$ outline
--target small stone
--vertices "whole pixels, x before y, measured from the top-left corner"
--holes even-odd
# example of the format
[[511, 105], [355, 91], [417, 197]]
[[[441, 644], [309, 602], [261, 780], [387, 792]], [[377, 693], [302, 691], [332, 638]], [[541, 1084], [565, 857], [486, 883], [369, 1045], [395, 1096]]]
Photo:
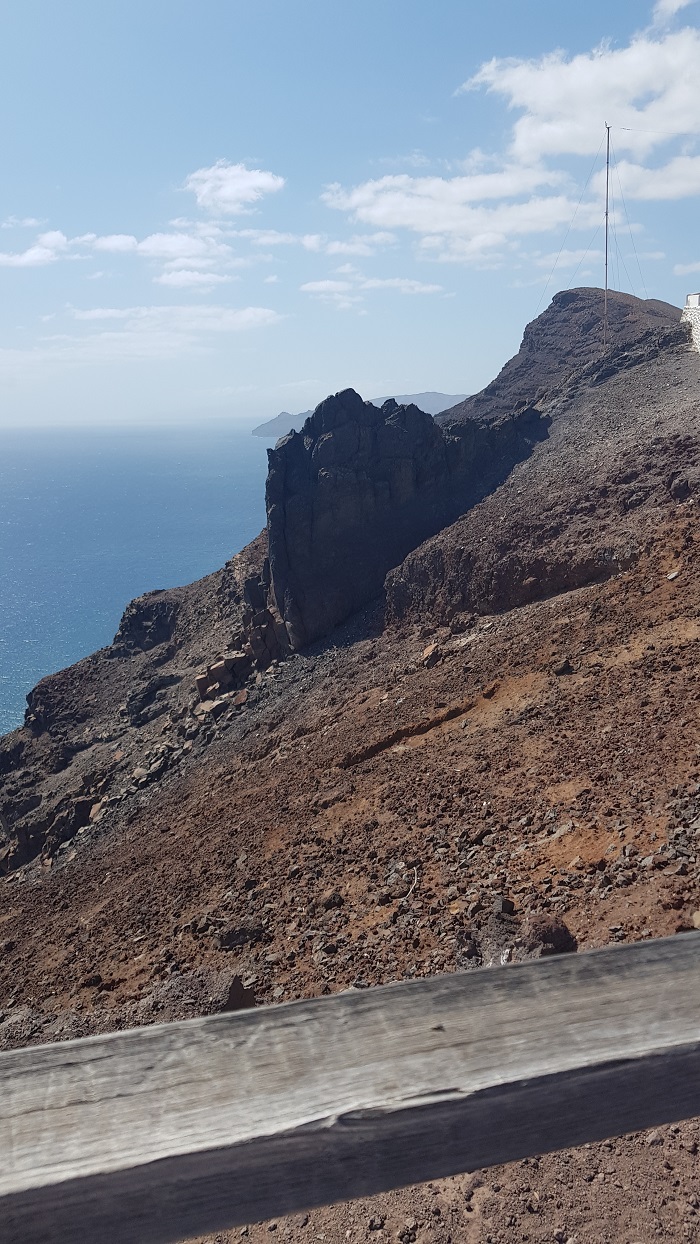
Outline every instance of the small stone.
[[222, 1008], [222, 1012], [233, 1012], [244, 1009], [249, 1009], [255, 1006], [256, 1001], [254, 992], [251, 988], [247, 988], [239, 975], [236, 975], [231, 979], [226, 1000]]
[[428, 670], [438, 663], [442, 656], [442, 652], [437, 643], [432, 643], [426, 647], [423, 651], [421, 660], [424, 667]]
[[574, 669], [568, 657], [567, 657], [553, 667], [553, 673], [558, 677], [574, 674]]
[[196, 689], [200, 697], [200, 701], [206, 699], [210, 680], [208, 674], [203, 673], [196, 676], [195, 681]]
[[323, 897], [321, 902], [324, 909], [329, 910], [342, 907], [344, 903], [344, 898], [336, 888], [335, 890], [328, 891]]
[[661, 1145], [663, 1142], [662, 1137], [657, 1130], [653, 1130], [647, 1135], [645, 1143], [650, 1147]]
[[700, 929], [700, 911], [694, 911], [692, 914], [692, 924], [695, 929]]
[[515, 904], [512, 900], [503, 896], [499, 896], [494, 900], [493, 907], [494, 912], [498, 914], [513, 915], [515, 911]]

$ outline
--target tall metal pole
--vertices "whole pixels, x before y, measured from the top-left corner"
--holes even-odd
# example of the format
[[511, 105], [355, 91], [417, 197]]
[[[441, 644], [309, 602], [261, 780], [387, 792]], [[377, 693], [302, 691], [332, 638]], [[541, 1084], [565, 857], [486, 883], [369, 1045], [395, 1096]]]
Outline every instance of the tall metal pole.
[[609, 242], [609, 180], [610, 158], [610, 126], [605, 122], [606, 130], [606, 179], [605, 202], [605, 281], [604, 304], [604, 348], [607, 344], [608, 326], [608, 264]]

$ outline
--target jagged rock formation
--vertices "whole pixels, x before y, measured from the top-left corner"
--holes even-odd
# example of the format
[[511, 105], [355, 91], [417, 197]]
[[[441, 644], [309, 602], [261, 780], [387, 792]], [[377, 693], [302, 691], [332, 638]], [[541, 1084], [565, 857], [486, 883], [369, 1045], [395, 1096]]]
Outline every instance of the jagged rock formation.
[[526, 407], [484, 426], [467, 419], [446, 433], [430, 417], [413, 405], [399, 406], [391, 398], [379, 410], [350, 389], [324, 400], [298, 433], [291, 433], [269, 452], [267, 499], [269, 554], [274, 597], [294, 649], [326, 634], [381, 591], [386, 573], [426, 538], [442, 529], [504, 479], [513, 465], [530, 453], [534, 444], [546, 436], [547, 422], [535, 407]]
[[[392, 395], [398, 405], [414, 404], [427, 414], [435, 415], [465, 400], [467, 395], [450, 395], [434, 391], [427, 391], [410, 395]], [[276, 440], [294, 430], [299, 430], [313, 411], [309, 409], [298, 414], [292, 414], [285, 411], [281, 412], [275, 417], [252, 429], [252, 434], [259, 437]], [[374, 406], [381, 407], [390, 397], [389, 396], [369, 399]]]

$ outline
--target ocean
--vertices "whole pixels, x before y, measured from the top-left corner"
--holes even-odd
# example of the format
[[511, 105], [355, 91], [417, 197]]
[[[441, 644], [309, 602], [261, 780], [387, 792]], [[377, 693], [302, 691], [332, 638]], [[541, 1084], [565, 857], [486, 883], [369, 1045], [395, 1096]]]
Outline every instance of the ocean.
[[260, 532], [265, 522], [264, 489], [267, 443], [251, 435], [250, 427], [207, 423], [195, 426], [162, 428], [0, 430], [0, 735], [22, 723], [27, 693], [41, 677], [68, 665], [112, 641], [126, 603], [146, 591], [186, 584], [216, 569]]

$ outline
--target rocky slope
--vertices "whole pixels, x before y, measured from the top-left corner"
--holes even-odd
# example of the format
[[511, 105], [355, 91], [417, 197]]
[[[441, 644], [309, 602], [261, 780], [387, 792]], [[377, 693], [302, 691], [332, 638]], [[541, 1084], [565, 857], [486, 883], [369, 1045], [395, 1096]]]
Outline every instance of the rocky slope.
[[[145, 598], [126, 613], [116, 646], [41, 684], [30, 700], [34, 721], [0, 742], [7, 875], [0, 882], [0, 1048], [482, 965], [694, 929], [700, 910], [700, 569], [697, 516], [700, 360], [672, 319], [650, 331], [646, 304], [625, 304], [626, 337], [601, 364], [593, 349], [575, 376], [537, 403], [550, 434], [465, 516], [409, 554], [380, 594], [323, 641], [275, 658], [260, 637], [277, 633], [263, 539], [197, 586]], [[280, 1233], [290, 1241], [358, 1239], [513, 1244], [517, 1241], [637, 1242], [700, 1239], [697, 1120], [639, 1135], [217, 1236], [217, 1243]], [[227, 691], [219, 656], [243, 644], [251, 670]], [[22, 833], [43, 810], [68, 818], [34, 838], [22, 858]], [[560, 339], [572, 303], [557, 309]], [[206, 675], [201, 699], [194, 680], [204, 665]]]
[[664, 347], [668, 330], [678, 333], [680, 309], [655, 299], [643, 300], [615, 291], [609, 291], [607, 346], [603, 347], [604, 292], [600, 289], [575, 288], [556, 293], [548, 309], [526, 327], [520, 350], [485, 389], [439, 415], [438, 423], [449, 424], [467, 418], [489, 421], [511, 413], [525, 405], [534, 405], [577, 382], [580, 370], [592, 366], [602, 380], [608, 362], [617, 367], [619, 360], [650, 357]]

